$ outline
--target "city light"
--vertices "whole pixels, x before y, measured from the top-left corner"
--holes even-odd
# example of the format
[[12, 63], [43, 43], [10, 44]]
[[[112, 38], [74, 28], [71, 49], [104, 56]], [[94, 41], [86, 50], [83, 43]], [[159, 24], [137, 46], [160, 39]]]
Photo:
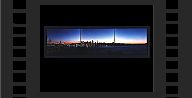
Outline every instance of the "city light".
[[119, 46], [123, 46], [131, 44], [147, 44], [147, 28], [111, 28], [107, 29], [101, 28], [94, 29], [90, 28], [86, 29], [66, 29], [61, 28], [57, 29], [47, 29], [47, 45], [62, 45], [66, 47], [100, 47]]

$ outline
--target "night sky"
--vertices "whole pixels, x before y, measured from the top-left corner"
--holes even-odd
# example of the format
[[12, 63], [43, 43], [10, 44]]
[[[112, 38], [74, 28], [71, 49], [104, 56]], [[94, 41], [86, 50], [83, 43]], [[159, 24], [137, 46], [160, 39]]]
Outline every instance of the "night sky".
[[115, 33], [116, 39], [116, 41], [114, 42], [119, 43], [124, 43], [135, 44], [139, 43], [137, 44], [143, 43], [147, 43], [147, 28], [130, 28], [128, 29], [116, 29], [116, 35]]
[[63, 41], [61, 42], [66, 41], [74, 42], [75, 40], [75, 42], [80, 40], [80, 32], [79, 34], [80, 30], [81, 29], [47, 29], [47, 40], [58, 41], [56, 42]]
[[114, 29], [82, 29], [82, 41], [92, 41], [92, 39], [95, 43], [98, 39], [98, 42], [101, 42], [110, 43], [114, 42]]
[[[114, 42], [114, 30], [115, 32], [115, 42], [118, 43], [138, 44], [142, 44], [147, 43], [147, 28], [125, 28], [111, 29], [107, 29], [101, 28], [103, 29], [81, 29], [82, 34], [82, 41], [89, 41], [93, 40], [95, 43], [98, 40], [100, 42], [110, 43]], [[56, 42], [63, 41], [61, 42], [65, 41], [74, 42], [80, 41], [80, 29], [66, 29], [61, 28], [57, 29], [47, 29], [47, 40], [58, 41]]]

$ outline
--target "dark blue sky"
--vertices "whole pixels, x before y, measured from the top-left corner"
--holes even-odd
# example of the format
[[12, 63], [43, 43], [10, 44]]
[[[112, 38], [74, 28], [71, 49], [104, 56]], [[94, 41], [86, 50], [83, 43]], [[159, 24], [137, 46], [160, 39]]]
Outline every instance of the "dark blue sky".
[[98, 42], [101, 42], [110, 43], [114, 42], [114, 29], [82, 29], [82, 41], [92, 41], [92, 39], [95, 43], [98, 39]]
[[[122, 28], [124, 29], [117, 28], [119, 29], [115, 29], [115, 42], [118, 43], [128, 43], [132, 44], [141, 43], [147, 43], [147, 28]], [[82, 35], [82, 41], [89, 41], [94, 40], [95, 43], [98, 39], [99, 42], [111, 43], [114, 42], [114, 29], [81, 29]], [[48, 40], [57, 41], [72, 41], [70, 42], [76, 41], [80, 41], [80, 29], [47, 29], [47, 34]]]
[[114, 42], [119, 43], [134, 43], [132, 44], [137, 43], [147, 43], [147, 28], [129, 28], [127, 29], [116, 29], [116, 35], [115, 33], [116, 39], [116, 41]]
[[79, 34], [80, 30], [81, 29], [47, 29], [47, 40], [51, 40], [50, 39], [53, 41], [59, 41], [57, 42], [62, 41], [79, 41], [80, 39], [80, 32]]

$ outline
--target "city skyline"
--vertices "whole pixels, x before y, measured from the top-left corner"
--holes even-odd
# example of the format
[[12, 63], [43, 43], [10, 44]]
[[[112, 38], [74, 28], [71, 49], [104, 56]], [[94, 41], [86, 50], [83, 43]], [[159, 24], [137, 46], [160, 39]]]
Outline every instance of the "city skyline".
[[133, 44], [146, 44], [147, 42], [147, 28], [122, 28], [114, 29], [116, 28], [110, 29], [111, 28], [107, 29], [104, 28], [100, 29], [94, 29], [90, 28], [88, 29], [47, 29], [47, 42], [52, 41], [50, 42], [58, 43], [62, 42], [62, 44], [73, 43], [80, 43], [80, 40], [86, 42], [95, 41], [93, 42], [106, 43], [116, 43]]

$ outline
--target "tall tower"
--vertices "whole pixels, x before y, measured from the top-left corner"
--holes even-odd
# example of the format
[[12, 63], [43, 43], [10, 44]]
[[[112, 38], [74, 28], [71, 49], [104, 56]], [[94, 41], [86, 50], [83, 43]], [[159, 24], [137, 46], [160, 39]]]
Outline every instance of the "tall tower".
[[80, 28], [80, 30], [80, 44], [81, 42], [81, 38], [82, 32]]
[[115, 42], [115, 27], [114, 29], [114, 44]]

